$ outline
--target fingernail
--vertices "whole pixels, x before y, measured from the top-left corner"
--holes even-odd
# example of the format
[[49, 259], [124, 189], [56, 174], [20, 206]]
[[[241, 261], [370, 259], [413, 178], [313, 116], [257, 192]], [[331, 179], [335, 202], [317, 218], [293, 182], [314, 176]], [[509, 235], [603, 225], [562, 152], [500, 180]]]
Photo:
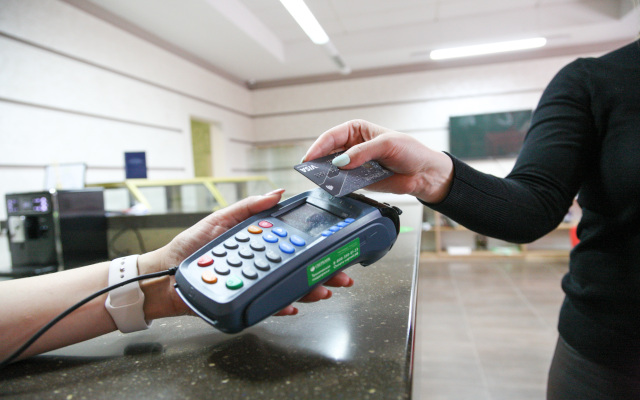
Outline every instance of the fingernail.
[[277, 194], [281, 194], [285, 192], [285, 189], [281, 188], [274, 190], [263, 195], [265, 197]]
[[327, 293], [324, 298], [325, 300], [331, 298], [332, 296], [332, 292], [331, 290], [327, 290]]
[[296, 307], [293, 307], [293, 311], [291, 315], [297, 315], [299, 311]]
[[305, 161], [306, 155], [302, 157], [299, 163], [300, 164], [304, 163]]
[[342, 167], [348, 165], [350, 162], [350, 158], [348, 154], [344, 153], [332, 159], [332, 164], [338, 167]]

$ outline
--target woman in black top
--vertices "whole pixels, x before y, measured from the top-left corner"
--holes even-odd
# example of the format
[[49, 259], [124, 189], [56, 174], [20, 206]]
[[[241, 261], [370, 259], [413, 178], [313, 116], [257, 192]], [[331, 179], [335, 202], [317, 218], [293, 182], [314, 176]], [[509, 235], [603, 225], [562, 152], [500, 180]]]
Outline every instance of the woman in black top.
[[553, 230], [562, 220], [577, 194], [583, 213], [578, 229], [579, 243], [571, 253], [569, 271], [561, 281], [566, 296], [560, 312], [559, 327], [560, 338], [550, 373], [548, 398], [640, 398], [640, 42], [635, 42], [599, 58], [578, 59], [561, 70], [545, 90], [533, 117], [531, 126], [513, 170], [503, 179], [479, 172], [451, 155], [430, 150], [413, 138], [363, 121], [350, 121], [325, 132], [308, 151], [304, 159], [309, 160], [340, 150], [347, 150], [333, 163], [347, 170], [374, 158], [397, 174], [372, 186], [373, 190], [412, 194], [427, 205], [479, 233], [513, 242], [530, 242]]

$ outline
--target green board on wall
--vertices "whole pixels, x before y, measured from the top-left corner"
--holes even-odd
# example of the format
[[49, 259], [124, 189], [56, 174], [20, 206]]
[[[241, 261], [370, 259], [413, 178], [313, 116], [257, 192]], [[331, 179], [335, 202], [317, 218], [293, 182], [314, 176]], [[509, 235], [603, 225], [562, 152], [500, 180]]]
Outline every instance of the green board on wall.
[[450, 117], [449, 124], [449, 133], [450, 153], [457, 157], [462, 159], [507, 158], [516, 157], [520, 150], [525, 134], [529, 128], [532, 114], [531, 110], [518, 111]]

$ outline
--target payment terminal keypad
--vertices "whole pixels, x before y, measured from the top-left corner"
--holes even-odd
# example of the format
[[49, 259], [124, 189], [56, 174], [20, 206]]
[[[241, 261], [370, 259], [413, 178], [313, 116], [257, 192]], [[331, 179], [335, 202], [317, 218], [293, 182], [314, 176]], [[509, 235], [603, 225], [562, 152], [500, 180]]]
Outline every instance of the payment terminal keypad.
[[[244, 288], [248, 288], [262, 277], [276, 269], [285, 261], [306, 248], [310, 239], [302, 237], [273, 222], [266, 220], [260, 220], [239, 231], [232, 237], [211, 249], [197, 259], [190, 268], [196, 269], [202, 281], [211, 292], [224, 296], [228, 296], [233, 293], [238, 293]], [[356, 221], [352, 218], [347, 218], [322, 232], [320, 237], [327, 237]]]

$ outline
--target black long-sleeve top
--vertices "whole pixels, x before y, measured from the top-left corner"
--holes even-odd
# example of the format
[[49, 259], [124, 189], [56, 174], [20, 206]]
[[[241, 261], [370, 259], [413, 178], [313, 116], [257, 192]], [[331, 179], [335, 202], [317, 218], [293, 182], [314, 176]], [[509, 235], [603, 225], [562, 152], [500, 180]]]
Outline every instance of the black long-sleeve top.
[[640, 364], [640, 40], [599, 58], [579, 59], [564, 67], [548, 85], [532, 117], [532, 123], [514, 167], [508, 176], [502, 179], [479, 172], [454, 157], [454, 178], [451, 191], [442, 203], [428, 205], [476, 232], [513, 242], [523, 243], [533, 241], [554, 229], [562, 220], [576, 195], [584, 213], [578, 227], [579, 244], [571, 251], [569, 272], [563, 277], [562, 286], [566, 296], [560, 314], [559, 331], [564, 340], [588, 358], [607, 364]]

